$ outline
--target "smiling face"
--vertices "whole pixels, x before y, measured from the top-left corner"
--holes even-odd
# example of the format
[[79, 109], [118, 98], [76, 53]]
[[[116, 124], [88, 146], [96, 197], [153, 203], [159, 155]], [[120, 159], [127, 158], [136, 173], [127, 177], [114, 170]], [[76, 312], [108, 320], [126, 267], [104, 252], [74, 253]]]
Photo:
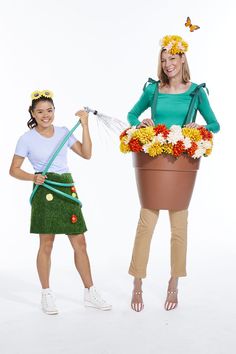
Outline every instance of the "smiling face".
[[47, 128], [51, 126], [54, 119], [54, 112], [55, 110], [53, 104], [48, 100], [39, 100], [41, 101], [37, 102], [34, 108], [31, 112], [31, 113], [33, 117], [36, 121], [39, 128], [43, 128], [43, 129]]
[[181, 55], [177, 54], [173, 55], [164, 50], [161, 54], [161, 66], [164, 73], [168, 78], [169, 79], [176, 78], [174, 77], [181, 76], [182, 78], [182, 69], [185, 59], [184, 55]]

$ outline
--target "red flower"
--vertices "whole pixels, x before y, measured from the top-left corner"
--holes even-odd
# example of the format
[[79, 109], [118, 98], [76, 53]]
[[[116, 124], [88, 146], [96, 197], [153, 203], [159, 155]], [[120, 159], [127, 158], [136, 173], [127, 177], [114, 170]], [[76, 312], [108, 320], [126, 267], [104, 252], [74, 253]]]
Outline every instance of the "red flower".
[[71, 221], [73, 224], [77, 222], [78, 219], [76, 215], [74, 213], [71, 217]]
[[203, 140], [209, 140], [213, 138], [213, 134], [208, 130], [204, 127], [202, 126], [203, 127], [199, 127], [198, 129], [200, 132]]
[[142, 151], [142, 146], [138, 140], [137, 138], [132, 138], [129, 143], [129, 144], [131, 151], [135, 152], [139, 152]]
[[73, 185], [71, 188], [71, 192], [74, 193], [76, 192], [76, 189]]
[[198, 147], [197, 143], [196, 142], [192, 142], [192, 143], [191, 147], [187, 150], [187, 153], [191, 156], [193, 156]]
[[176, 157], [180, 156], [184, 151], [185, 150], [184, 143], [182, 141], [178, 141], [175, 145], [174, 143], [173, 150], [173, 155]]
[[157, 125], [155, 128], [154, 126], [154, 130], [156, 134], [157, 135], [161, 133], [162, 134], [164, 138], [168, 138], [167, 137], [169, 133], [169, 129], [163, 124], [161, 124]]
[[130, 128], [130, 127], [126, 129], [120, 134], [120, 139], [122, 139], [126, 134], [126, 133]]

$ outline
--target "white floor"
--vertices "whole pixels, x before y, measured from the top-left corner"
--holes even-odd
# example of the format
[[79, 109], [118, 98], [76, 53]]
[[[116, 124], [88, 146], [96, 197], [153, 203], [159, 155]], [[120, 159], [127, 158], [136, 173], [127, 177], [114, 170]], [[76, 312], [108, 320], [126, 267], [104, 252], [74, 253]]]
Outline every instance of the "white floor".
[[[189, 266], [192, 274], [180, 282], [179, 306], [175, 311], [167, 312], [163, 309], [166, 288], [167, 275], [165, 271], [155, 271], [156, 264], [153, 256], [150, 261], [149, 272], [150, 276], [144, 282], [144, 292], [145, 308], [142, 313], [134, 313], [129, 306], [132, 281], [125, 271], [126, 264], [119, 264], [114, 257], [109, 269], [103, 264], [94, 271], [97, 285], [101, 290], [105, 298], [113, 304], [113, 311], [104, 312], [93, 309], [87, 309], [83, 307], [83, 288], [73, 268], [66, 268], [56, 264], [52, 272], [53, 286], [60, 314], [56, 316], [48, 316], [40, 311], [40, 293], [36, 271], [32, 267], [3, 270], [0, 274], [1, 283], [0, 302], [0, 354], [9, 354], [122, 354], [231, 354], [235, 353], [235, 331], [236, 325], [235, 290], [234, 281], [227, 276], [232, 272], [231, 253], [228, 258], [224, 257], [224, 264], [217, 260], [219, 253], [210, 258], [214, 262], [208, 262], [206, 253], [201, 252], [200, 267], [194, 256]], [[207, 272], [213, 274], [208, 280], [203, 266], [207, 266]], [[160, 264], [164, 260], [160, 256]]]

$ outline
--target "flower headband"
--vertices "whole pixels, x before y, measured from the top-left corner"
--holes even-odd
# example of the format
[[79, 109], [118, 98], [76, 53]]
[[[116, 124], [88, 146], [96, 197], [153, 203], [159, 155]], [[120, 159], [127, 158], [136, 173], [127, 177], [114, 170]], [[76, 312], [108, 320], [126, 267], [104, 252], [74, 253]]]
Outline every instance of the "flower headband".
[[31, 99], [34, 100], [36, 100], [42, 97], [49, 98], [51, 98], [52, 100], [53, 96], [53, 92], [49, 90], [42, 90], [44, 91], [36, 90], [38, 91], [34, 91], [31, 95]]
[[174, 55], [177, 54], [182, 54], [188, 51], [188, 43], [183, 40], [182, 37], [175, 35], [166, 35], [161, 39], [160, 44], [162, 48], [163, 49], [167, 50], [170, 54]]

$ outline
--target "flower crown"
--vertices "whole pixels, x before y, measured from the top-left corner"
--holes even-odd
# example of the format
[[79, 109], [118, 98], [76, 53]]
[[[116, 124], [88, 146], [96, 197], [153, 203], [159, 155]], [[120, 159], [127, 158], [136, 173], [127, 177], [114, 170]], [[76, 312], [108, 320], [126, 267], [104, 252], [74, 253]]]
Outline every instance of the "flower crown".
[[174, 55], [177, 54], [182, 54], [188, 51], [188, 43], [183, 40], [182, 37], [175, 35], [166, 35], [161, 39], [160, 44], [162, 48], [163, 49], [167, 50], [170, 54]]
[[42, 97], [49, 98], [53, 98], [53, 92], [49, 90], [45, 90], [41, 91], [39, 90], [34, 91], [31, 95], [31, 98], [32, 100], [36, 100]]

